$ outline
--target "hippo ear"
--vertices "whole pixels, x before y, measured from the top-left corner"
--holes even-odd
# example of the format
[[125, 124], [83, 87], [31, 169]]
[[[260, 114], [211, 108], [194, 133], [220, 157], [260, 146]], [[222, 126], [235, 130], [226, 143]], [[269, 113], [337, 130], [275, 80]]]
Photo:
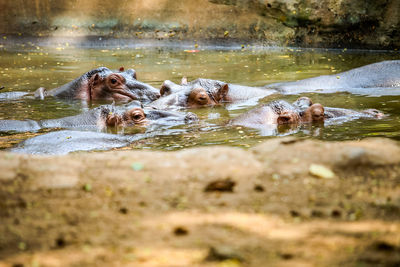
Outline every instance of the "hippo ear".
[[125, 73], [130, 75], [135, 79], [137, 79], [136, 71], [133, 69], [129, 69], [125, 71]]
[[183, 77], [181, 81], [181, 85], [188, 85], [188, 82], [187, 77]]
[[92, 78], [93, 84], [98, 84], [100, 82], [101, 78], [99, 74], [97, 72]]
[[225, 84], [222, 84], [220, 88], [219, 87], [217, 94], [217, 98], [215, 98], [219, 101], [226, 99], [227, 96], [229, 91], [229, 87], [228, 84], [224, 83]]
[[162, 85], [160, 89], [160, 92], [161, 96], [165, 96], [171, 94], [172, 91], [170, 87], [166, 81], [162, 84]]

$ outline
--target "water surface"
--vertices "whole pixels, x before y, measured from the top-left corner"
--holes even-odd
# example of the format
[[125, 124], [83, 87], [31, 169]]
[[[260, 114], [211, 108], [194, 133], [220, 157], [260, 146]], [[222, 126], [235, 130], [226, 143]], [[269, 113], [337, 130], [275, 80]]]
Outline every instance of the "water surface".
[[[89, 70], [103, 65], [113, 70], [122, 67], [135, 69], [139, 80], [159, 88], [163, 81], [168, 79], [178, 83], [184, 75], [189, 81], [198, 78], [210, 78], [250, 86], [263, 86], [270, 83], [285, 81], [290, 81], [328, 74], [334, 74], [364, 65], [385, 60], [400, 59], [400, 54], [396, 51], [368, 51], [283, 48], [257, 48], [247, 47], [243, 49], [203, 47], [146, 47], [136, 46], [120, 47], [116, 46], [92, 48], [88, 47], [73, 47], [67, 43], [61, 43], [53, 47], [43, 47], [35, 44], [12, 46], [0, 46], [0, 86], [4, 86], [3, 92], [20, 91], [32, 92], [42, 86], [50, 89], [69, 82]], [[225, 127], [228, 121], [252, 107], [235, 108], [224, 106], [190, 110], [200, 116], [201, 124], [179, 127], [173, 131], [143, 139], [132, 144], [130, 148], [143, 148], [168, 150], [194, 146], [221, 144], [249, 147], [267, 138], [276, 138], [276, 136], [289, 135], [326, 140], [355, 140], [375, 136], [388, 137], [400, 141], [400, 96], [389, 96], [375, 97], [354, 95], [347, 93], [323, 94], [308, 93], [302, 95], [311, 97], [314, 102], [318, 102], [326, 106], [356, 109], [375, 108], [383, 111], [390, 116], [382, 120], [357, 120], [338, 125], [322, 126], [306, 126], [295, 130], [281, 128], [272, 136], [268, 133], [242, 127]], [[27, 98], [0, 103], [0, 119], [43, 119], [56, 118], [78, 114], [87, 107], [78, 101], [66, 101], [50, 98], [42, 101]], [[5, 148], [26, 138], [32, 134], [2, 133], [0, 139], [0, 148]], [[274, 96], [261, 100], [263, 104], [275, 99], [284, 99], [293, 102], [298, 96]], [[129, 134], [133, 131], [126, 130], [124, 134]], [[102, 104], [94, 103], [91, 107]]]

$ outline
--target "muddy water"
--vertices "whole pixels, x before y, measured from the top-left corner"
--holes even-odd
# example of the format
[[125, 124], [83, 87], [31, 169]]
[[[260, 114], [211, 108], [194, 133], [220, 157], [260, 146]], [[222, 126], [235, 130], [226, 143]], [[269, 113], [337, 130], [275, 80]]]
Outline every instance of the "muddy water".
[[[400, 54], [395, 51], [377, 52], [365, 51], [274, 48], [266, 49], [246, 47], [244, 49], [236, 48], [188, 47], [184, 48], [132, 46], [128, 48], [114, 46], [110, 48], [91, 48], [73, 47], [66, 42], [52, 47], [43, 47], [32, 44], [13, 46], [0, 46], [0, 86], [4, 86], [3, 92], [14, 91], [23, 91], [32, 92], [39, 87], [54, 88], [70, 81], [88, 70], [101, 66], [105, 66], [111, 69], [117, 69], [122, 66], [135, 69], [138, 75], [138, 79], [159, 88], [163, 81], [168, 79], [178, 83], [184, 75], [190, 80], [200, 77], [216, 79], [228, 82], [252, 86], [259, 86], [280, 81], [288, 81], [328, 74], [333, 74], [370, 63], [392, 59], [400, 59]], [[190, 110], [199, 116], [201, 120], [199, 124], [176, 128], [139, 141], [131, 145], [132, 148], [144, 148], [168, 150], [194, 146], [221, 144], [249, 147], [267, 138], [284, 135], [290, 135], [327, 140], [337, 140], [360, 139], [372, 136], [382, 136], [400, 140], [400, 96], [369, 97], [352, 95], [347, 93], [325, 94], [303, 94], [326, 106], [350, 108], [354, 109], [375, 108], [381, 110], [390, 116], [382, 120], [358, 120], [338, 125], [320, 126], [316, 125], [293, 129], [281, 128], [268, 132], [238, 127], [225, 127], [226, 122], [252, 107], [236, 107], [228, 106]], [[78, 114], [86, 107], [78, 101], [68, 102], [50, 98], [42, 101], [26, 99], [0, 102], [0, 119], [34, 119], [55, 118]], [[18, 141], [25, 139], [26, 135], [10, 133], [2, 133], [0, 148], [5, 148]], [[299, 96], [273, 96], [261, 101], [266, 103], [274, 99], [294, 100]], [[133, 131], [128, 130], [123, 134], [128, 134]], [[101, 105], [95, 102], [92, 106]]]

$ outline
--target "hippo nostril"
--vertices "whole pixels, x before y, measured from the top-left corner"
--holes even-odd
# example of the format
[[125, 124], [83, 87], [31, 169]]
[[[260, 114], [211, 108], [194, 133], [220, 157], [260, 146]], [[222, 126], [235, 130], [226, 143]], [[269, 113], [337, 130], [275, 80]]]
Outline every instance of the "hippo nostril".
[[201, 104], [206, 104], [208, 99], [207, 100], [207, 96], [203, 95], [201, 95], [199, 96], [197, 101]]

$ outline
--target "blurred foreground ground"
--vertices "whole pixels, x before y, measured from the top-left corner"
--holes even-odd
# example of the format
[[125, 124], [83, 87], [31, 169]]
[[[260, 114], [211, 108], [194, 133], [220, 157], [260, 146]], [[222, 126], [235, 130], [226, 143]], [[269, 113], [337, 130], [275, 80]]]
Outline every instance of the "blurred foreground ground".
[[96, 153], [79, 153], [56, 157], [43, 157], [0, 153], [0, 266], [400, 266], [400, 148], [397, 142], [378, 138], [346, 142], [326, 142], [288, 138], [281, 138], [267, 141], [249, 150], [224, 146], [188, 149], [175, 152], [119, 151]]

